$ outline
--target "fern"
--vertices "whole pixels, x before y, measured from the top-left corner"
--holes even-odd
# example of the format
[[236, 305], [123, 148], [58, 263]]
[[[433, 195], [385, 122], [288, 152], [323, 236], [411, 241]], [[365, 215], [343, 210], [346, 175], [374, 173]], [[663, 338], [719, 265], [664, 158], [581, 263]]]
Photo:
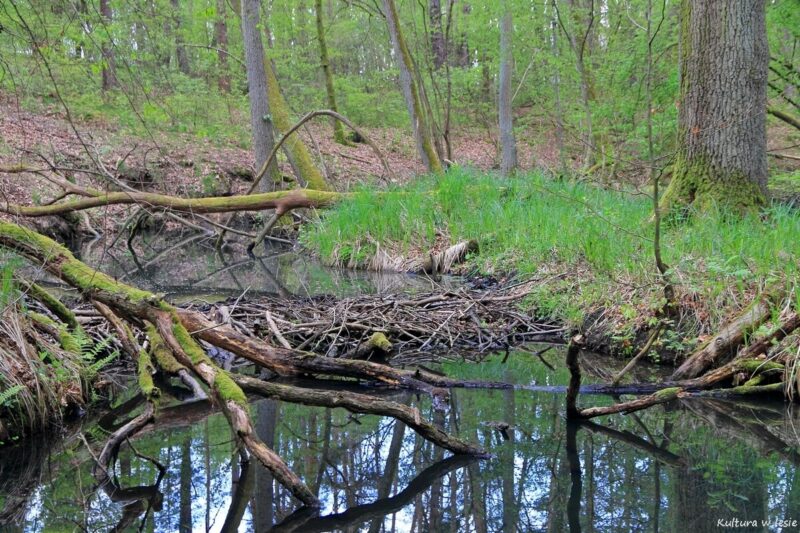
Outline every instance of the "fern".
[[24, 388], [20, 383], [9, 388], [4, 391], [0, 392], [0, 407], [10, 405], [11, 400], [19, 394]]

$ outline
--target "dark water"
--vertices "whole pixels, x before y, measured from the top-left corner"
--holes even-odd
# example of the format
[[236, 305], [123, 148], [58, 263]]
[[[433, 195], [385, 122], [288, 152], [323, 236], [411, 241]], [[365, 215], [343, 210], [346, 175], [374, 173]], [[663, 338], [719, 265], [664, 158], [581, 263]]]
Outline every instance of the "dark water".
[[[748, 404], [691, 400], [651, 409], [634, 416], [605, 418], [597, 424], [569, 425], [563, 418], [563, 395], [529, 391], [457, 390], [448, 412], [433, 412], [427, 399], [399, 393], [392, 398], [415, 406], [445, 428], [492, 451], [494, 458], [481, 461], [455, 457], [433, 446], [393, 419], [352, 415], [343, 410], [306, 407], [264, 400], [252, 405], [257, 430], [319, 496], [324, 505], [320, 515], [296, 514], [297, 506], [288, 493], [255, 463], [242, 466], [225, 419], [202, 404], [162, 409], [157, 424], [132, 440], [135, 450], [124, 446], [116, 470], [117, 489], [96, 490], [91, 473], [92, 460], [76, 429], [63, 443], [7, 452], [0, 461], [0, 504], [4, 519], [18, 521], [9, 531], [109, 531], [122, 521], [125, 530], [164, 531], [554, 531], [797, 531], [797, 527], [762, 527], [759, 522], [800, 518], [800, 478], [797, 433], [800, 419], [780, 403]], [[481, 368], [453, 364], [445, 370], [456, 375], [514, 379], [521, 383], [558, 384], [567, 381], [564, 369], [551, 371], [529, 355], [516, 352], [505, 365], [496, 360]], [[97, 422], [88, 422], [80, 429], [88, 441], [103, 439]], [[759, 526], [730, 529], [719, 527], [718, 520], [758, 521]], [[596, 404], [612, 401], [601, 396], [583, 396], [582, 401]], [[547, 359], [554, 366], [561, 355], [551, 351]], [[504, 433], [497, 428], [499, 421], [514, 426]], [[165, 467], [161, 474], [151, 458]]]
[[243, 294], [253, 296], [263, 293], [304, 295], [329, 294], [348, 296], [366, 293], [432, 291], [437, 286], [449, 287], [458, 282], [449, 276], [435, 282], [426, 277], [390, 272], [372, 272], [328, 267], [293, 248], [279, 244], [256, 248], [255, 257], [248, 257], [239, 245], [236, 253], [224, 253], [221, 258], [214, 248], [214, 238], [165, 236], [144, 234], [135, 240], [131, 251], [125, 244], [123, 238], [112, 247], [110, 242], [100, 241], [84, 243], [74, 250], [81, 259], [106, 273], [126, 282], [148, 290], [162, 292], [177, 301], [188, 298], [220, 299], [239, 296]]
[[[563, 419], [563, 394], [532, 391], [455, 390], [448, 411], [433, 411], [428, 398], [393, 392], [392, 399], [418, 407], [422, 415], [494, 454], [489, 461], [452, 457], [392, 419], [262, 400], [251, 405], [256, 429], [318, 495], [324, 506], [318, 515], [298, 512], [295, 500], [256, 463], [242, 464], [227, 422], [206, 403], [165, 405], [156, 416], [158, 420], [121, 449], [113, 484], [99, 489], [93, 479], [90, 446], [97, 450], [109, 431], [136, 414], [140, 401], [121, 394], [112, 415], [90, 412], [79, 425], [67, 426], [58, 441], [33, 442], [0, 452], [0, 530], [17, 531], [278, 531], [460, 532], [531, 531], [656, 531], [674, 532], [737, 531], [799, 531], [797, 526], [783, 527], [780, 521], [800, 520], [800, 417], [781, 403], [733, 403], [720, 400], [690, 400], [653, 408], [635, 415], [607, 417], [594, 424], [571, 425]], [[377, 275], [329, 269], [287, 250], [272, 249], [259, 259], [215, 257], [210, 241], [170, 250], [170, 244], [141, 242], [140, 270], [130, 255], [96, 246], [81, 255], [116, 277], [181, 298], [238, 296], [243, 291], [356, 294], [363, 292], [430, 290], [430, 280], [402, 275]], [[477, 379], [501, 379], [523, 384], [566, 385], [562, 351], [550, 350], [544, 362], [526, 353], [513, 353], [505, 365], [497, 359], [483, 365], [447, 364], [446, 373]], [[584, 372], [599, 375], [615, 364], [606, 359], [585, 360]], [[582, 395], [583, 405], [610, 403], [613, 398]]]

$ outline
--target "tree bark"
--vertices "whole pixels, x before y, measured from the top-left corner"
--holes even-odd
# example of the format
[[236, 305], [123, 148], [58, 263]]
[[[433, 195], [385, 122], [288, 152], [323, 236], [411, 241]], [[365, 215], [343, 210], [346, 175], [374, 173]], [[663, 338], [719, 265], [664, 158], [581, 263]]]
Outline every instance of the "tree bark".
[[[260, 168], [265, 162], [274, 145], [274, 141], [269, 100], [267, 96], [267, 79], [264, 49], [259, 28], [260, 20], [260, 0], [242, 0], [241, 7], [242, 29], [250, 106], [251, 124], [253, 139], [253, 149], [255, 158], [256, 168]], [[260, 191], [267, 192], [275, 190], [277, 181], [277, 165], [273, 164], [267, 170], [268, 175], [271, 179], [262, 180]]]
[[103, 42], [101, 49], [103, 59], [102, 74], [102, 86], [103, 92], [118, 86], [115, 69], [115, 56], [112, 43], [108, 42], [112, 39], [111, 34], [111, 26], [113, 19], [113, 13], [110, 5], [109, 0], [100, 0], [100, 11], [101, 15], [104, 20], [104, 25], [107, 31], [107, 35]]
[[182, 31], [183, 21], [182, 22], [181, 6], [179, 0], [171, 0], [174, 23], [173, 29], [175, 42], [176, 59], [179, 71], [186, 75], [191, 75], [191, 71], [188, 53], [184, 43], [184, 39]]
[[228, 44], [226, 13], [226, 4], [225, 0], [216, 0], [216, 17], [214, 25], [214, 39], [215, 47], [218, 48], [217, 54], [218, 62], [218, 87], [221, 93], [229, 93], [231, 88], [231, 82], [226, 51]]
[[[323, 72], [329, 109], [338, 113], [332, 69], [330, 62], [326, 40], [323, 19], [322, 0], [315, 0], [316, 23], [320, 56], [320, 61]], [[334, 133], [334, 140], [338, 143], [343, 144], [347, 144], [342, 124], [334, 118], [330, 118]]]
[[514, 173], [517, 167], [517, 151], [513, 128], [512, 95], [513, 52], [512, 45], [513, 21], [511, 7], [508, 0], [501, 1], [502, 13], [500, 28], [500, 60], [499, 93], [498, 101], [499, 107], [499, 123], [501, 150], [501, 171], [505, 176]]
[[441, 68], [447, 59], [447, 44], [442, 25], [442, 15], [441, 0], [429, 0], [429, 18], [431, 26], [431, 47], [433, 58], [433, 64], [435, 69]]
[[[319, 169], [312, 159], [310, 152], [301, 138], [295, 133], [285, 143], [287, 153], [296, 173], [309, 189], [322, 190], [328, 190], [329, 186]], [[269, 106], [272, 112], [272, 119], [277, 129], [281, 134], [286, 135], [293, 125], [290, 115], [289, 107], [281, 92], [274, 66], [270, 60], [266, 59], [265, 63], [267, 90], [267, 94], [269, 101]]]
[[716, 205], [741, 211], [765, 204], [767, 197], [766, 110], [767, 75], [769, 60], [765, 21], [765, 0], [745, 2], [722, 2], [714, 0], [682, 0], [681, 93], [679, 117], [679, 147], [672, 180], [661, 202], [665, 209], [692, 206], [699, 210], [706, 210]]
[[432, 130], [426, 119], [419, 91], [418, 80], [411, 55], [402, 32], [394, 0], [384, 0], [384, 10], [395, 55], [397, 59], [400, 72], [400, 81], [413, 129], [419, 155], [429, 172], [438, 173], [442, 172], [443, 168], [434, 144]]

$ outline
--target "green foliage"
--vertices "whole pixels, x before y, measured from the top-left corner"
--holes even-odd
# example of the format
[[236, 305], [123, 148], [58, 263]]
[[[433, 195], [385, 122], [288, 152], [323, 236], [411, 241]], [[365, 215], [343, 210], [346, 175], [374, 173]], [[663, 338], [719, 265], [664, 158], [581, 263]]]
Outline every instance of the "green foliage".
[[20, 384], [16, 384], [0, 392], [0, 408], [7, 407], [14, 401], [15, 397], [21, 393], [24, 389], [24, 386]]
[[[551, 181], [536, 172], [507, 179], [463, 169], [452, 169], [446, 176], [423, 178], [403, 188], [380, 193], [363, 189], [336, 206], [301, 234], [301, 241], [328, 262], [364, 264], [373, 257], [377, 246], [409, 254], [426, 252], [435, 244], [438, 234], [445, 234], [451, 243], [472, 239], [479, 242], [481, 253], [469, 260], [469, 266], [485, 272], [516, 272], [524, 276], [540, 272], [571, 272], [571, 281], [544, 283], [529, 301], [548, 314], [579, 322], [586, 309], [623, 302], [619, 282], [650, 287], [648, 293], [654, 304], [662, 297], [652, 258], [650, 202], [646, 198], [578, 183]], [[732, 287], [739, 295], [758, 287], [762, 281], [791, 280], [798, 275], [798, 263], [789, 259], [800, 256], [800, 217], [791, 209], [777, 204], [764, 212], [736, 219], [714, 210], [664, 229], [663, 255], [692, 293], [698, 293], [708, 302], [730, 297]]]

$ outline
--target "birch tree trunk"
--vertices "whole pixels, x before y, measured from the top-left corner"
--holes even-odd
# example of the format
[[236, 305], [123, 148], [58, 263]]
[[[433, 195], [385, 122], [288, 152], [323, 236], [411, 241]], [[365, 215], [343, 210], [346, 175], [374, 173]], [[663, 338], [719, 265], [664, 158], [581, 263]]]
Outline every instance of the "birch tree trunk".
[[394, 0], [384, 0], [384, 9], [393, 46], [400, 70], [400, 80], [413, 128], [418, 151], [422, 160], [429, 172], [439, 173], [444, 170], [435, 148], [431, 129], [426, 119], [418, 88], [418, 83], [410, 53], [401, 30]]
[[498, 105], [499, 109], [499, 126], [501, 150], [501, 171], [505, 176], [514, 173], [517, 167], [517, 151], [513, 128], [512, 99], [512, 82], [513, 60], [512, 42], [513, 24], [512, 12], [508, 0], [501, 1], [502, 15], [500, 26], [500, 64]]
[[[261, 35], [258, 28], [260, 15], [260, 0], [242, 0], [241, 7], [242, 29], [248, 85], [248, 94], [250, 103], [251, 125], [253, 137], [253, 147], [256, 168], [260, 168], [265, 162], [274, 145], [272, 122], [267, 92], [267, 76], [265, 66], [265, 55]], [[269, 192], [275, 190], [277, 171], [277, 167], [273, 162], [268, 170], [268, 176], [273, 178], [261, 180], [260, 192]]]
[[663, 208], [694, 206], [701, 211], [716, 205], [743, 211], [766, 203], [767, 196], [766, 119], [766, 96], [769, 59], [765, 20], [765, 1], [725, 2], [710, 0], [683, 0], [681, 7], [681, 95], [679, 117], [679, 147], [672, 180], [662, 201]]

